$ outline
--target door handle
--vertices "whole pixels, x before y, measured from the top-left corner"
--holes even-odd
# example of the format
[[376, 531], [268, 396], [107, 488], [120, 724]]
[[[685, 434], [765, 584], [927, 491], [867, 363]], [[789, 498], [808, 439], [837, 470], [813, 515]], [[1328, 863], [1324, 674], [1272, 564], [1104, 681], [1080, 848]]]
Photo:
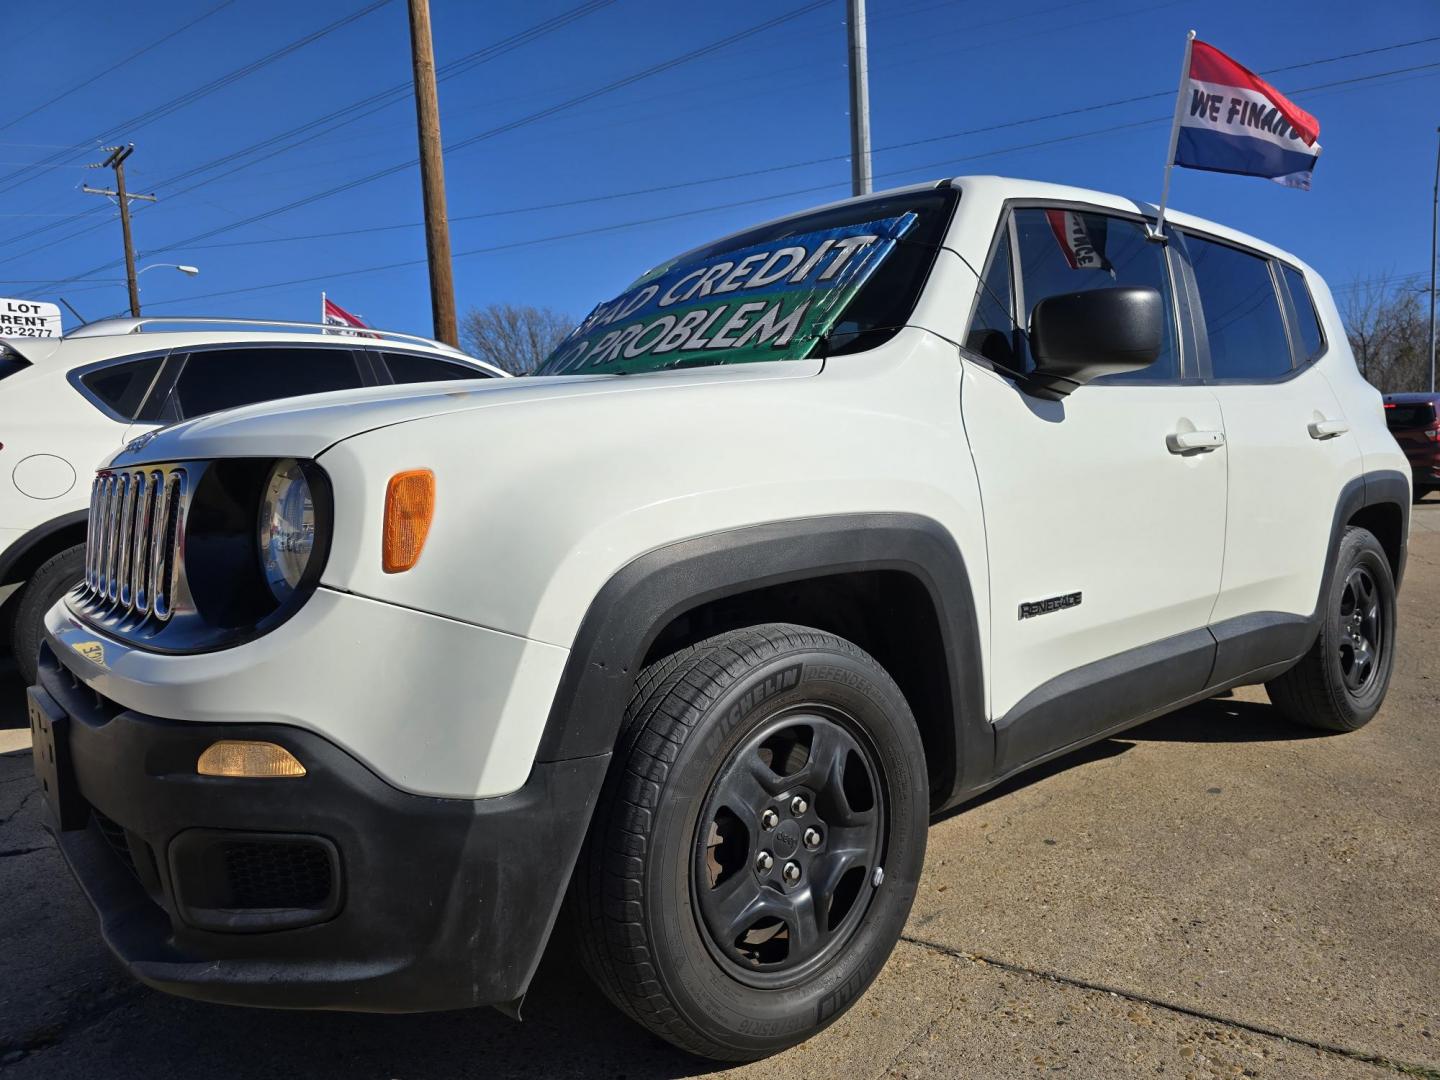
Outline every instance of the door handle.
[[1218, 430], [1193, 430], [1172, 433], [1166, 438], [1167, 446], [1171, 453], [1180, 454], [1195, 452], [1209, 452], [1224, 445], [1226, 440], [1224, 431]]
[[1313, 439], [1322, 440], [1335, 437], [1346, 433], [1351, 429], [1347, 421], [1326, 419], [1309, 422], [1308, 431]]

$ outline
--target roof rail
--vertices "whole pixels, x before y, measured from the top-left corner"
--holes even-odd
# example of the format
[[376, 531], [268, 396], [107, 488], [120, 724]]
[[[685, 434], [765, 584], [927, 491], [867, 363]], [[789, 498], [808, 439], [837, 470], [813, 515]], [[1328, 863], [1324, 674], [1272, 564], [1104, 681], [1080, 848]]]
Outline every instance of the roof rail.
[[280, 328], [314, 331], [340, 336], [373, 336], [377, 338], [411, 342], [446, 351], [466, 355], [460, 350], [445, 343], [421, 336], [377, 328], [341, 329], [329, 324], [266, 319], [251, 319], [216, 317], [142, 316], [99, 320], [79, 327], [64, 336], [68, 338], [78, 338], [122, 335], [142, 332], [142, 328], [155, 324], [239, 327]]

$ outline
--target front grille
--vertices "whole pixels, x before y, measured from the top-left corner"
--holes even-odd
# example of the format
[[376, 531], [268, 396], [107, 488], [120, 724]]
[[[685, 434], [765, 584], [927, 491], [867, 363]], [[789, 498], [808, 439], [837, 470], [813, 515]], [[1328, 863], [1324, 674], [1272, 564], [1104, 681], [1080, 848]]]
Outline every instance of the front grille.
[[174, 609], [174, 595], [183, 552], [184, 523], [190, 494], [184, 468], [148, 468], [120, 471], [101, 471], [92, 486], [82, 601], [93, 609], [93, 614], [150, 617], [163, 624], [170, 619]]
[[229, 895], [224, 906], [237, 909], [318, 908], [330, 898], [333, 886], [331, 861], [327, 849], [318, 844], [302, 842], [232, 842], [222, 844], [224, 866]]

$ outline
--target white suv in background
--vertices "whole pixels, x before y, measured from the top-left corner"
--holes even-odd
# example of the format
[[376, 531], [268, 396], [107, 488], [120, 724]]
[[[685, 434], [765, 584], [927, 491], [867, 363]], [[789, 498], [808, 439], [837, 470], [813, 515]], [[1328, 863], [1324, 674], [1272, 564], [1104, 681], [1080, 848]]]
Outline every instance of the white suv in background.
[[364, 336], [341, 336], [318, 325], [243, 320], [145, 317], [89, 323], [58, 339], [5, 339], [0, 342], [0, 595], [11, 592], [0, 614], [0, 653], [12, 650], [26, 680], [33, 680], [44, 611], [81, 578], [91, 473], [129, 440], [165, 424], [240, 405], [346, 388], [502, 376], [504, 372], [432, 340], [382, 331], [366, 331]]
[[898, 941], [920, 879], [929, 818], [1040, 762], [1234, 686], [1264, 682], [1283, 716], [1334, 732], [1355, 729], [1376, 715], [1391, 677], [1411, 496], [1409, 466], [1386, 427], [1380, 395], [1357, 373], [1331, 293], [1312, 268], [1264, 242], [1177, 212], [1156, 241], [1151, 206], [1075, 188], [981, 176], [948, 180], [846, 201], [751, 228], [660, 265], [590, 315], [532, 377], [444, 387], [385, 387], [249, 407], [180, 424], [119, 452], [99, 472], [85, 583], [50, 610], [30, 705], [36, 762], [56, 837], [120, 959], [146, 984], [201, 999], [256, 1006], [401, 1011], [492, 1004], [516, 1012], [567, 896], [585, 967], [621, 1010], [676, 1045], [710, 1058], [753, 1059], [806, 1039], [856, 1002]]

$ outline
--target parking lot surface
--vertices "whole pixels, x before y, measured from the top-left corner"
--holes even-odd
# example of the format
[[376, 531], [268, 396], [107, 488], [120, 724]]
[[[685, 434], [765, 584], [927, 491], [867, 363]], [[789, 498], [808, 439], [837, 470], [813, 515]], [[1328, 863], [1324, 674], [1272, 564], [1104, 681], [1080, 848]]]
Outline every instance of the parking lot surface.
[[[1440, 1080], [1440, 551], [1440, 500], [1417, 506], [1400, 615], [1400, 654], [1388, 702], [1371, 726], [1348, 736], [1324, 736], [1285, 725], [1258, 687], [1210, 700], [1055, 762], [938, 821], [931, 831], [927, 871], [903, 941], [877, 983], [849, 1014], [821, 1036], [777, 1058], [732, 1072], [753, 1077], [1352, 1077], [1419, 1076]], [[15, 1077], [261, 1077], [492, 1078], [528, 1076], [681, 1077], [716, 1071], [647, 1036], [614, 1012], [585, 979], [563, 937], [551, 947], [519, 1024], [490, 1010], [390, 1017], [238, 1010], [177, 1000], [136, 986], [108, 957], [91, 914], [41, 826], [18, 682], [7, 672], [0, 679], [0, 1069]]]

